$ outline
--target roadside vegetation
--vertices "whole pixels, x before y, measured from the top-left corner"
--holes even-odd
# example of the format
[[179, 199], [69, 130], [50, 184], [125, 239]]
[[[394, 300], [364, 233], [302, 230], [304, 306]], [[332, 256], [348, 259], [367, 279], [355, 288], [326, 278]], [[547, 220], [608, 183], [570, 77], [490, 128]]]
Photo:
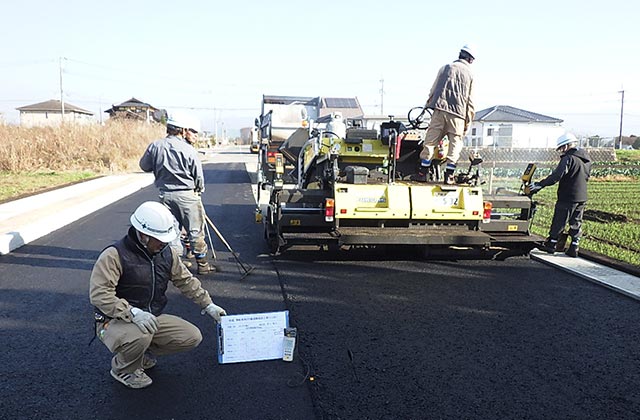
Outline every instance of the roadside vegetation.
[[147, 124], [131, 121], [111, 121], [105, 125], [80, 125], [70, 124], [54, 127], [36, 127], [26, 128], [17, 126], [0, 124], [0, 201], [45, 190], [49, 188], [74, 182], [102, 175], [134, 171], [138, 170], [138, 160], [150, 142], [163, 136], [165, 131], [164, 126], [156, 124]]
[[[621, 150], [616, 152], [617, 162], [595, 162], [592, 168], [592, 176], [588, 184], [588, 192], [589, 198], [584, 216], [582, 248], [633, 265], [640, 265], [640, 190], [640, 150]], [[550, 226], [557, 195], [557, 184], [541, 191], [533, 197], [538, 204], [532, 227], [532, 232], [546, 238]], [[527, 164], [523, 164], [521, 168], [495, 168], [493, 188], [501, 187], [517, 191], [520, 186], [520, 177]], [[549, 174], [558, 162], [547, 162], [544, 168], [539, 168], [535, 175], [535, 180], [540, 180]], [[488, 179], [488, 171], [484, 171], [484, 179]]]

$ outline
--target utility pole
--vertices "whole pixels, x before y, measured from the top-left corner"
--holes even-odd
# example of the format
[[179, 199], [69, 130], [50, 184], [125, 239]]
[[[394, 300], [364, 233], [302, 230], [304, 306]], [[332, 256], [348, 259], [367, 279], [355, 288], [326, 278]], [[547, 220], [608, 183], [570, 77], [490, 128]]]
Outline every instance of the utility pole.
[[624, 100], [624, 90], [622, 90], [618, 92], [621, 93], [621, 107], [620, 120], [619, 139], [619, 149], [622, 149], [622, 136], [623, 120]]
[[381, 115], [384, 115], [384, 80], [383, 77], [380, 81], [381, 85], [380, 92], [381, 97], [380, 102]]
[[59, 62], [59, 85], [60, 91], [61, 113], [61, 121], [64, 122], [64, 115], [65, 111], [64, 107], [63, 86], [63, 68], [62, 61], [64, 57], [60, 57]]
[[215, 105], [213, 109], [214, 113], [214, 129], [215, 139], [216, 145], [220, 145], [220, 141], [218, 135], [218, 120], [217, 111], [215, 107]]

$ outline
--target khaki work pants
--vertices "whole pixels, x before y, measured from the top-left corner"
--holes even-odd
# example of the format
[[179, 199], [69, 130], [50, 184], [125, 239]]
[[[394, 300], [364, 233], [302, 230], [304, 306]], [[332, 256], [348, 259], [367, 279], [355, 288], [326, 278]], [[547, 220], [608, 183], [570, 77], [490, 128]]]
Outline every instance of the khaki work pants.
[[[198, 257], [202, 258], [207, 255], [208, 249], [205, 239], [205, 217], [204, 208], [200, 196], [193, 191], [184, 191], [164, 191], [160, 193], [160, 201], [167, 206], [182, 228], [186, 231], [192, 252]], [[182, 249], [175, 249], [181, 254]]]
[[420, 154], [420, 160], [431, 160], [433, 156], [435, 146], [447, 135], [449, 143], [446, 159], [448, 164], [455, 166], [462, 150], [465, 125], [464, 119], [443, 111], [436, 109], [432, 115], [430, 123], [426, 133], [423, 148]]
[[190, 350], [198, 346], [202, 340], [201, 332], [196, 326], [176, 316], [165, 314], [157, 316], [159, 328], [155, 334], [143, 333], [136, 324], [115, 319], [97, 325], [97, 335], [106, 347], [116, 355], [111, 359], [112, 370], [116, 373], [129, 373], [141, 368], [144, 354], [147, 350], [156, 355], [166, 355]]

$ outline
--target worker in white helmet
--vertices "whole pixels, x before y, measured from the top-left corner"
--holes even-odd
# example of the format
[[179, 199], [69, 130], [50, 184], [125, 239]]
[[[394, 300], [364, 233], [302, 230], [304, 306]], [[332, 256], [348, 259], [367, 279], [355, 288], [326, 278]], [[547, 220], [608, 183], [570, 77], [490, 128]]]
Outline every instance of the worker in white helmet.
[[587, 201], [587, 182], [589, 178], [592, 163], [589, 155], [586, 150], [578, 148], [578, 140], [572, 133], [565, 133], [557, 139], [557, 151], [561, 153], [560, 162], [553, 172], [547, 177], [531, 185], [531, 193], [536, 193], [545, 187], [558, 183], [557, 198], [548, 237], [540, 249], [552, 254], [555, 252], [561, 234], [568, 222], [569, 227], [568, 234], [573, 239], [565, 253], [571, 257], [578, 257], [579, 243], [582, 233], [582, 220]]
[[[197, 118], [185, 113], [175, 112], [168, 115], [167, 124], [167, 136], [150, 144], [141, 158], [139, 163], [142, 170], [146, 172], [153, 172], [155, 176], [155, 184], [160, 193], [160, 200], [169, 208], [181, 227], [185, 230], [190, 250], [196, 258], [197, 266], [197, 273], [204, 275], [213, 270], [207, 259], [208, 249], [205, 239], [205, 214], [201, 199], [201, 195], [205, 188], [203, 168], [197, 151], [192, 144], [196, 142], [200, 124]], [[181, 249], [176, 240], [176, 249]], [[189, 266], [188, 260], [184, 262]]]
[[463, 144], [463, 138], [475, 116], [475, 110], [472, 98], [473, 78], [470, 66], [475, 59], [476, 53], [470, 45], [464, 45], [460, 50], [458, 59], [452, 63], [444, 66], [440, 69], [429, 94], [423, 113], [428, 109], [434, 110], [433, 112], [420, 155], [420, 165], [417, 174], [412, 177], [413, 180], [422, 181], [427, 181], [427, 175], [431, 166], [435, 148], [446, 136], [448, 140], [448, 150], [446, 154], [445, 179], [446, 184], [454, 184], [454, 174]]
[[122, 239], [104, 249], [96, 261], [90, 277], [90, 301], [95, 310], [96, 335], [113, 354], [110, 373], [113, 378], [130, 388], [145, 388], [153, 383], [145, 371], [155, 366], [157, 361], [154, 355], [165, 355], [190, 350], [199, 345], [202, 340], [201, 332], [196, 326], [179, 317], [162, 313], [167, 303], [166, 291], [170, 282], [217, 322], [227, 313], [224, 309], [214, 304], [208, 292], [180, 261], [180, 256], [167, 244], [177, 237], [172, 214], [162, 203], [149, 201], [141, 204], [130, 217], [131, 227]]

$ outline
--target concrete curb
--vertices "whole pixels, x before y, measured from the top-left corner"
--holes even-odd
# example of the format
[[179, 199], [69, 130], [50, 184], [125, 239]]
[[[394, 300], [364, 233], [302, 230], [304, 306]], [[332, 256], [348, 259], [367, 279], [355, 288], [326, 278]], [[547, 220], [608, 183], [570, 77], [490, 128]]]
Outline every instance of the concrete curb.
[[5, 255], [17, 248], [56, 230], [135, 192], [152, 184], [154, 179], [152, 174], [142, 173], [109, 176], [100, 178], [17, 200], [0, 205], [0, 255]]
[[588, 260], [583, 258], [575, 258], [569, 257], [560, 252], [552, 255], [538, 250], [532, 250], [530, 254], [531, 259], [547, 264], [618, 292], [634, 299], [640, 300], [640, 278], [632, 275]]

